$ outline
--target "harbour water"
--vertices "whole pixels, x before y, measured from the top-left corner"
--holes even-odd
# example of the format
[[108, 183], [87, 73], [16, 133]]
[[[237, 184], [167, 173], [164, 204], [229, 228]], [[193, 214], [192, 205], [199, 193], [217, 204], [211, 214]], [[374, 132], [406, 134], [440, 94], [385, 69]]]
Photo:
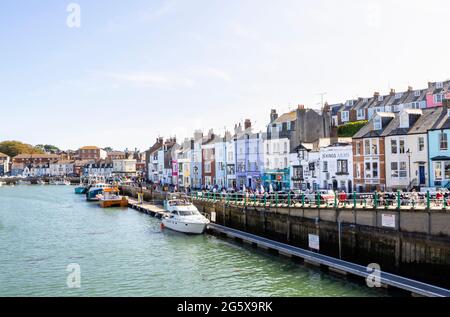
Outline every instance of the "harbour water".
[[[387, 296], [382, 290], [376, 290], [295, 263], [233, 242], [212, 236], [188, 236], [161, 229], [159, 220], [129, 209], [101, 209], [94, 203], [87, 203], [82, 195], [75, 195], [73, 186], [37, 186], [0, 187], [0, 296], [172, 296], [176, 297], [241, 296]], [[68, 268], [70, 264], [79, 265], [81, 270], [81, 288], [71, 288], [67, 287]]]

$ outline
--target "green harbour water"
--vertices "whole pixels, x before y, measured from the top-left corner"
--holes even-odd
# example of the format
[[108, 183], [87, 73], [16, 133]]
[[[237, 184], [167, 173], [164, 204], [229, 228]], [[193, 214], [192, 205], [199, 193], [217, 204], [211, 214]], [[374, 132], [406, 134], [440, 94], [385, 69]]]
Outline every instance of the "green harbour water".
[[[209, 235], [199, 236], [189, 236], [166, 230], [161, 230], [159, 220], [130, 209], [100, 209], [96, 203], [87, 203], [82, 195], [75, 195], [73, 186], [55, 186], [35, 185], [31, 186], [0, 187], [0, 296], [163, 296], [184, 297], [287, 296], [292, 297], [315, 296], [387, 296], [384, 291], [374, 289], [297, 264], [290, 260], [268, 254], [234, 242]], [[79, 264], [81, 271], [81, 288], [69, 288], [66, 283], [69, 273], [66, 268], [71, 264]]]

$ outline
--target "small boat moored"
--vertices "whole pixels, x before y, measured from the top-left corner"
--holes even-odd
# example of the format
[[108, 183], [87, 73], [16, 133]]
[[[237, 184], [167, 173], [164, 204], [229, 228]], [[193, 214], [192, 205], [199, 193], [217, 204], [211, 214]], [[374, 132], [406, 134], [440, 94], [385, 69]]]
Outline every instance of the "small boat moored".
[[176, 231], [189, 234], [202, 234], [205, 232], [206, 228], [209, 223], [209, 220], [201, 214], [195, 206], [187, 199], [174, 199], [166, 200], [164, 204], [165, 209], [169, 214], [163, 217], [162, 222], [163, 227]]
[[99, 201], [102, 208], [115, 207], [121, 207], [123, 208], [128, 207], [128, 201], [127, 197], [119, 195], [119, 189], [117, 188], [105, 188], [102, 194], [98, 194], [97, 197]]
[[98, 201], [98, 195], [99, 195], [103, 194], [104, 189], [109, 188], [111, 188], [111, 185], [104, 183], [96, 183], [98, 184], [90, 185], [92, 186], [88, 188], [86, 192], [86, 200], [89, 201]]

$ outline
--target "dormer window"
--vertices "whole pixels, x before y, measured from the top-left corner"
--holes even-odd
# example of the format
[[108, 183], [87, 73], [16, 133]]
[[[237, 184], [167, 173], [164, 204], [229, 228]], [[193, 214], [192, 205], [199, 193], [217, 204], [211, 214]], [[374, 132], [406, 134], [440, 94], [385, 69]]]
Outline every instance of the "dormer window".
[[421, 95], [421, 91], [415, 91], [414, 94], [415, 97], [420, 97]]
[[342, 111], [341, 114], [341, 118], [343, 122], [349, 121], [349, 111]]
[[358, 120], [362, 120], [365, 119], [365, 109], [358, 109], [357, 112], [357, 118]]
[[449, 119], [450, 117], [450, 108], [448, 111], [447, 109], [447, 115]]
[[374, 124], [374, 130], [381, 130], [382, 128], [382, 122], [381, 117], [377, 116], [379, 117], [375, 117], [373, 122]]
[[383, 96], [378, 96], [378, 100], [379, 102], [383, 101], [384, 97], [383, 99]]
[[438, 89], [442, 89], [443, 87], [443, 83], [442, 82], [438, 82], [437, 84], [436, 82], [436, 88]]
[[402, 97], [402, 93], [398, 93], [395, 95], [395, 99], [400, 99]]
[[437, 94], [433, 96], [434, 100], [434, 103], [441, 103], [443, 100], [443, 95], [441, 94]]

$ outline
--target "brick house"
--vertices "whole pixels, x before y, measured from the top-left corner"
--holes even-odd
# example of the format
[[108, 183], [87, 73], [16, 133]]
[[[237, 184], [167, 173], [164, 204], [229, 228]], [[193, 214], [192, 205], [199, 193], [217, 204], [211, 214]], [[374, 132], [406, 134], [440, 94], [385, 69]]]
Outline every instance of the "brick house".
[[358, 192], [380, 190], [385, 190], [386, 186], [385, 161], [385, 142], [383, 132], [395, 116], [393, 113], [378, 112], [374, 114], [373, 119], [360, 130], [353, 138], [353, 167], [354, 183], [355, 187]]

